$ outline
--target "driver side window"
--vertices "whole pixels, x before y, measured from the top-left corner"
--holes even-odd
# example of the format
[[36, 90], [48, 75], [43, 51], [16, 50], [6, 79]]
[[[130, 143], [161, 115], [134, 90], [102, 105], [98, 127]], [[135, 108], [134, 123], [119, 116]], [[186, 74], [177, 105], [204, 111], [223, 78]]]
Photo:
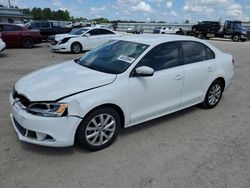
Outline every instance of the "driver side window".
[[169, 42], [167, 43], [161, 44], [155, 47], [145, 55], [137, 65], [137, 67], [142, 66], [146, 66], [150, 67], [154, 69], [154, 71], [158, 71], [170, 68], [175, 67], [180, 65], [179, 56], [179, 52], [178, 43], [176, 42]]

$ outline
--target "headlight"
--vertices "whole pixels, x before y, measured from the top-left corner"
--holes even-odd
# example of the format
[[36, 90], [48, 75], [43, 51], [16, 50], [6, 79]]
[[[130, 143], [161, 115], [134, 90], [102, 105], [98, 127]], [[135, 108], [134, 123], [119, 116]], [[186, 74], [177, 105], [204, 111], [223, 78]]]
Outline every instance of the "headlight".
[[68, 38], [65, 38], [59, 42], [59, 44], [63, 44], [67, 42], [69, 42], [67, 41], [71, 38], [70, 37], [66, 37]]
[[33, 114], [48, 117], [60, 117], [67, 114], [67, 109], [68, 105], [65, 103], [33, 103], [28, 106], [27, 111], [28, 111]]

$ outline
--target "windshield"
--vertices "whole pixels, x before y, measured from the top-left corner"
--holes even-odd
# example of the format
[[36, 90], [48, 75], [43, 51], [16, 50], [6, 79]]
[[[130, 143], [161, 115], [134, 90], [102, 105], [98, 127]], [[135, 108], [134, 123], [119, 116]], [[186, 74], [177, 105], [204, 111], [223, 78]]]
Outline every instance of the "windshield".
[[148, 45], [137, 43], [125, 41], [110, 41], [97, 48], [86, 53], [77, 63], [78, 63], [83, 66], [99, 71], [107, 73], [115, 74], [119, 74], [123, 72], [148, 48]]
[[27, 28], [32, 24], [29, 22], [25, 24], [24, 27]]
[[88, 29], [75, 29], [77, 30], [72, 30], [70, 33], [70, 34], [75, 35], [81, 35], [88, 31]]

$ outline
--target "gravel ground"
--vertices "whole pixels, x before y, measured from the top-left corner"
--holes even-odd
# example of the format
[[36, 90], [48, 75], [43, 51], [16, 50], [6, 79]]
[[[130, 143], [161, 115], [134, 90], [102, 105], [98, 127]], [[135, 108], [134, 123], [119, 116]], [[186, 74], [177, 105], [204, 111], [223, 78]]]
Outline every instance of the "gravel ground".
[[217, 188], [250, 188], [250, 62], [250, 42], [237, 43], [221, 40], [211, 40], [210, 42], [225, 52], [231, 53], [235, 57], [236, 71], [233, 83], [225, 93], [220, 103], [214, 110], [204, 110], [197, 107], [193, 107], [122, 131], [116, 142], [108, 148], [97, 152], [88, 152], [77, 147], [63, 148], [54, 148], [44, 147], [23, 143], [18, 140], [9, 118], [10, 109], [8, 99], [9, 94], [14, 84], [19, 78], [32, 71], [42, 67], [78, 57], [81, 55], [51, 53], [47, 44], [38, 45], [35, 49], [8, 49], [0, 54], [0, 137], [0, 188], [23, 187], [54, 187], [87, 187], [96, 188], [105, 187], [124, 188], [157, 187], [177, 188], [182, 187]]

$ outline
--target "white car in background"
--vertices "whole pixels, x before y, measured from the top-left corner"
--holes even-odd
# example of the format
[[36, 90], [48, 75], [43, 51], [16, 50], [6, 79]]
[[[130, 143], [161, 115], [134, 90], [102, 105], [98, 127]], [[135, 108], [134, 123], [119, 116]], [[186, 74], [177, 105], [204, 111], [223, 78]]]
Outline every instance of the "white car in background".
[[6, 46], [5, 41], [4, 43], [1, 37], [1, 32], [0, 34], [0, 52], [4, 50], [5, 50]]
[[192, 37], [168, 35], [141, 35], [123, 37], [119, 39], [110, 41], [87, 53], [81, 58], [52, 66], [36, 71], [22, 78], [16, 83], [10, 96], [11, 118], [13, 126], [20, 140], [35, 144], [58, 147], [71, 146], [76, 142], [87, 149], [93, 151], [102, 149], [113, 143], [121, 128], [125, 128], [201, 103], [206, 109], [214, 108], [219, 102], [224, 91], [231, 83], [234, 74], [233, 69], [233, 57], [220, 51], [209, 43]]
[[90, 50], [104, 43], [121, 36], [121, 35], [114, 32], [106, 28], [92, 27], [85, 27], [78, 29], [74, 30], [68, 34], [61, 34], [55, 35], [50, 37], [50, 46], [53, 51], [64, 52], [72, 52], [76, 54], [82, 52], [80, 51], [85, 51]]
[[162, 27], [160, 30], [160, 34], [175, 34], [182, 29], [179, 28], [170, 26], [171, 27]]

